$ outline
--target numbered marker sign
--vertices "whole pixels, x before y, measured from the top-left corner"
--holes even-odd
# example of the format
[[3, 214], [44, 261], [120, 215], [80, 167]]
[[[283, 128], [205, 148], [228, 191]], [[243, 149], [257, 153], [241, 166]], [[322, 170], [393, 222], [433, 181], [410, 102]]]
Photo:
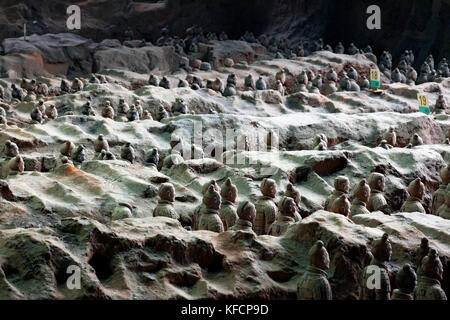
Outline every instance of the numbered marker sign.
[[418, 94], [419, 110], [419, 111], [428, 115], [429, 113], [430, 115], [430, 111], [427, 95], [423, 94]]
[[380, 73], [378, 69], [371, 69], [370, 72], [370, 83], [372, 88], [380, 88]]

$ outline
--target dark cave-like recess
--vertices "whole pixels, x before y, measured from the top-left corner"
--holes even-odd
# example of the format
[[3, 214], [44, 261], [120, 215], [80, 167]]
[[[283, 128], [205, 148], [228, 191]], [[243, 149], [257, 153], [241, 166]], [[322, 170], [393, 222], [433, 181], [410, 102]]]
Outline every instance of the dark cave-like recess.
[[[217, 0], [213, 1], [195, 0], [191, 1], [179, 0], [153, 1], [149, 0], [80, 1], [62, 0], [56, 2], [48, 0], [31, 0], [27, 1], [3, 1], [0, 7], [0, 15], [7, 17], [0, 22], [0, 39], [22, 36], [22, 26], [26, 21], [29, 34], [56, 33], [67, 32], [65, 9], [72, 4], [80, 4], [82, 16], [82, 29], [74, 32], [98, 42], [106, 38], [117, 38], [123, 40], [125, 30], [132, 29], [135, 38], [155, 41], [160, 35], [160, 29], [164, 26], [168, 26], [172, 35], [183, 35], [189, 26], [200, 25], [205, 32], [227, 32], [230, 38], [239, 38], [248, 30], [253, 32], [257, 36], [263, 33], [282, 38], [309, 40], [321, 37], [333, 47], [340, 41], [347, 47], [352, 42], [360, 48], [370, 44], [377, 55], [386, 49], [393, 53], [395, 66], [401, 53], [406, 49], [412, 49], [416, 56], [416, 66], [421, 64], [430, 52], [438, 60], [450, 56], [450, 2], [443, 0], [400, 0], [396, 1], [378, 0], [314, 0]], [[367, 7], [374, 4], [381, 8], [381, 30], [367, 30], [366, 21], [369, 16], [366, 12]]]

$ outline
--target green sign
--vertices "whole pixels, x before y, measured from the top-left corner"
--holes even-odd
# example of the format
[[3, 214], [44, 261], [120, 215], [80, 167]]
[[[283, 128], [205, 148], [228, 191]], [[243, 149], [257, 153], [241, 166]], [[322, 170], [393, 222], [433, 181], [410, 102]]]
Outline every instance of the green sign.
[[377, 81], [371, 80], [371, 87], [380, 88], [380, 81]]
[[428, 115], [430, 114], [430, 108], [427, 106], [419, 106], [419, 111]]

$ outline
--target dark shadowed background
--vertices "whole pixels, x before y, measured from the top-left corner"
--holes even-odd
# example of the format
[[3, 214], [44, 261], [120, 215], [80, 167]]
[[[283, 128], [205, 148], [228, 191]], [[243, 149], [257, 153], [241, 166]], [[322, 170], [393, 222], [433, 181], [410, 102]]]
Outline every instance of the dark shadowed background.
[[[378, 55], [384, 49], [390, 50], [397, 59], [404, 49], [414, 49], [417, 63], [421, 63], [430, 52], [439, 60], [450, 55], [450, 0], [338, 0], [168, 0], [162, 1], [140, 0], [87, 0], [83, 1], [63, 0], [0, 0], [0, 39], [11, 37], [20, 37], [23, 33], [23, 24], [27, 23], [28, 33], [55, 33], [66, 32], [67, 7], [72, 4], [77, 4], [81, 7], [82, 21], [82, 29], [75, 32], [97, 41], [107, 38], [123, 39], [125, 30], [132, 29], [135, 37], [155, 41], [159, 35], [161, 26], [168, 25], [172, 35], [183, 35], [186, 29], [195, 24], [203, 26], [205, 32], [227, 32], [231, 38], [238, 38], [247, 30], [254, 32], [256, 36], [262, 33], [295, 40], [302, 39], [306, 40], [321, 37], [334, 47], [339, 40], [347, 47], [353, 41], [360, 49], [369, 43]], [[367, 7], [373, 4], [381, 6], [382, 24], [381, 30], [367, 30], [366, 21], [369, 16], [366, 12]]]

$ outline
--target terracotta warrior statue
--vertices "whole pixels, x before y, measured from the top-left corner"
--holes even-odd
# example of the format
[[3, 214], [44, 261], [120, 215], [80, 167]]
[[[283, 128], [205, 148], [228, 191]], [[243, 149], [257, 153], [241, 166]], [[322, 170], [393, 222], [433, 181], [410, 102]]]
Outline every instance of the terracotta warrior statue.
[[260, 189], [262, 196], [258, 200], [256, 204], [256, 215], [255, 222], [253, 228], [256, 234], [259, 235], [267, 234], [270, 226], [275, 221], [278, 209], [275, 203], [274, 204], [274, 199], [277, 193], [277, 189], [275, 181], [271, 179], [264, 179], [261, 184]]
[[254, 205], [250, 202], [248, 201], [243, 201], [239, 203], [237, 210], [238, 219], [234, 225], [234, 226], [230, 228], [230, 230], [237, 231], [245, 231], [250, 232], [254, 234], [253, 228], [252, 228], [254, 220], [256, 216], [256, 209]]
[[446, 294], [441, 287], [440, 281], [442, 281], [443, 275], [443, 266], [438, 255], [438, 252], [434, 249], [430, 249], [428, 255], [423, 259], [421, 267], [421, 274], [419, 278], [418, 284], [414, 292], [414, 296], [415, 300], [447, 300]]
[[448, 219], [450, 220], [450, 183], [447, 187], [446, 192], [445, 203], [440, 206], [437, 212], [437, 213], [441, 218]]
[[251, 74], [249, 74], [244, 80], [245, 90], [256, 90], [256, 87], [255, 82]]
[[156, 169], [158, 168], [158, 166], [160, 159], [159, 152], [157, 148], [152, 148], [146, 153], [145, 160], [145, 165], [149, 167], [152, 167]]
[[16, 143], [13, 142], [9, 140], [6, 140], [4, 144], [4, 153], [7, 158], [12, 158], [17, 156], [18, 154], [19, 156], [19, 149]]
[[413, 269], [409, 264], [405, 264], [403, 268], [398, 271], [396, 277], [396, 282], [399, 288], [394, 290], [393, 293], [392, 300], [413, 300], [413, 293], [417, 283], [417, 278], [416, 274]]
[[184, 162], [184, 160], [179, 150], [176, 150], [172, 149], [170, 153], [166, 156], [164, 158], [162, 162], [162, 167], [161, 171], [164, 172], [165, 172], [171, 168], [176, 165], [178, 165]]
[[295, 223], [294, 217], [296, 210], [296, 206], [294, 200], [291, 198], [286, 197], [282, 197], [278, 204], [279, 213], [276, 220], [272, 224], [269, 228], [268, 234], [274, 236], [280, 236], [285, 233], [285, 232], [289, 226]]
[[75, 146], [72, 141], [67, 140], [66, 142], [61, 145], [60, 150], [61, 155], [64, 156], [71, 157], [72, 152], [75, 147]]
[[327, 150], [328, 143], [328, 139], [325, 134], [322, 133], [315, 136], [313, 142], [313, 150], [319, 150], [318, 146], [322, 144], [324, 146], [324, 150]]
[[441, 93], [440, 93], [437, 100], [435, 105], [434, 110], [436, 114], [444, 113], [445, 114], [447, 110], [447, 107], [445, 99], [443, 94]]
[[97, 139], [94, 143], [94, 149], [96, 153], [100, 153], [102, 150], [109, 151], [109, 146], [108, 142], [105, 137], [101, 134], [100, 134]]
[[[198, 225], [201, 212], [204, 207], [203, 201], [200, 205], [195, 208], [193, 215], [193, 230], [198, 230]], [[202, 195], [204, 196], [206, 192], [207, 192], [210, 185], [213, 185], [216, 191], [220, 193], [221, 189], [218, 185], [215, 180], [210, 180], [202, 186]]]
[[200, 212], [200, 216], [198, 226], [198, 230], [206, 230], [220, 233], [225, 231], [224, 230], [223, 224], [219, 216], [219, 211], [221, 203], [221, 198], [219, 192], [214, 188], [211, 184], [203, 197], [203, 202], [204, 206]]
[[8, 165], [8, 170], [9, 168], [8, 175], [14, 175], [20, 173], [21, 173], [24, 171], [25, 167], [23, 159], [20, 155], [17, 155], [17, 156], [9, 160]]
[[431, 213], [435, 215], [439, 215], [437, 213], [438, 210], [445, 202], [446, 189], [449, 184], [450, 180], [450, 164], [447, 165], [447, 166], [443, 168], [440, 172], [441, 180], [442, 178], [442, 183], [439, 188], [433, 195]]
[[343, 215], [347, 217], [348, 217], [350, 213], [350, 209], [351, 205], [347, 197], [348, 196], [344, 194], [334, 200], [329, 211], [335, 213]]
[[139, 100], [138, 99], [135, 103], [135, 108], [138, 113], [138, 118], [135, 120], [138, 120], [142, 118], [143, 114], [143, 108], [141, 104], [141, 101]]
[[58, 112], [56, 107], [54, 107], [56, 106], [52, 104], [48, 106], [47, 106], [45, 111], [45, 115], [46, 115], [48, 119], [56, 119], [58, 116]]
[[130, 108], [128, 104], [128, 103], [125, 102], [125, 99], [121, 98], [119, 100], [118, 113], [120, 114], [124, 114], [126, 115]]
[[353, 216], [361, 214], [366, 214], [370, 213], [368, 209], [366, 207], [369, 200], [371, 191], [369, 185], [367, 184], [365, 179], [364, 179], [360, 181], [360, 182], [356, 187], [353, 192], [353, 196], [354, 200], [353, 200], [351, 205], [350, 212], [351, 216]]
[[417, 275], [420, 276], [421, 271], [420, 271], [423, 258], [428, 255], [428, 253], [430, 249], [429, 244], [429, 240], [425, 237], [421, 239], [421, 243], [419, 247], [419, 248], [416, 249], [415, 254], [415, 263], [417, 267]]
[[115, 112], [112, 106], [110, 101], [105, 101], [105, 103], [102, 110], [102, 117], [113, 119], [114, 119], [115, 115]]
[[175, 200], [175, 190], [174, 186], [170, 183], [163, 183], [159, 188], [158, 194], [160, 199], [158, 203], [153, 212], [154, 217], [162, 216], [178, 220], [179, 216], [175, 210], [173, 204]]
[[339, 197], [343, 195], [347, 195], [349, 191], [350, 185], [348, 178], [344, 176], [338, 176], [334, 181], [334, 187], [335, 189], [331, 195], [327, 198], [325, 203], [324, 205], [324, 209], [328, 211], [331, 211], [333, 202]]
[[423, 139], [416, 133], [410, 138], [410, 142], [408, 146], [409, 148], [421, 145], [423, 145]]
[[32, 120], [37, 122], [41, 124], [44, 119], [44, 116], [38, 107], [36, 107], [30, 112], [30, 116]]
[[84, 146], [83, 145], [79, 145], [78, 147], [73, 149], [71, 155], [71, 160], [75, 163], [81, 164], [82, 163], [85, 161], [86, 161], [86, 150]]
[[84, 83], [78, 78], [75, 78], [72, 82], [71, 89], [73, 92], [82, 91], [84, 87]]
[[297, 286], [297, 296], [298, 300], [332, 300], [332, 293], [326, 272], [330, 266], [330, 259], [323, 242], [319, 240], [315, 244], [310, 250], [309, 253], [310, 262], [308, 267], [302, 278], [300, 280]]
[[297, 209], [294, 215], [294, 219], [296, 223], [302, 219], [302, 217], [299, 212], [300, 210], [299, 203], [300, 205], [301, 195], [299, 190], [294, 187], [290, 182], [286, 187], [285, 196], [293, 199], [295, 203]]
[[395, 130], [393, 127], [390, 127], [389, 130], [384, 133], [382, 137], [383, 140], [386, 140], [387, 143], [393, 147], [395, 147], [397, 143], [397, 138]]
[[234, 225], [238, 218], [235, 203], [238, 195], [238, 191], [235, 185], [232, 183], [229, 177], [222, 186], [221, 189], [220, 194], [222, 198], [222, 202], [219, 214], [220, 217], [224, 226], [224, 230], [226, 231]]
[[379, 211], [383, 211], [387, 206], [387, 202], [383, 194], [385, 186], [385, 177], [381, 173], [374, 172], [369, 175], [368, 182], [369, 186], [371, 190], [371, 193], [367, 207], [370, 212], [381, 210]]
[[402, 212], [417, 212], [426, 213], [424, 207], [422, 206], [422, 202], [424, 197], [425, 191], [425, 185], [422, 183], [420, 178], [417, 178], [409, 184], [408, 189], [409, 196], [405, 202], [402, 206], [400, 210]]
[[382, 238], [376, 241], [372, 249], [373, 258], [369, 266], [366, 267], [363, 272], [360, 287], [361, 289], [360, 294], [360, 300], [390, 300], [391, 284], [390, 285], [389, 273], [387, 263], [390, 259], [392, 254], [392, 249], [388, 234], [385, 233]]

